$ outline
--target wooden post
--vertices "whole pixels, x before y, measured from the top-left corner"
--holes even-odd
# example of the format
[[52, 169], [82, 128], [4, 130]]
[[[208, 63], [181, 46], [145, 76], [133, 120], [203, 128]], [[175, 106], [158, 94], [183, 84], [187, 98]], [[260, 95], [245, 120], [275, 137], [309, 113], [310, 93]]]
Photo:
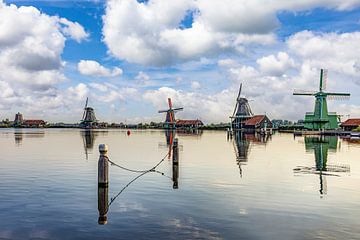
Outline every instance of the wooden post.
[[173, 179], [173, 189], [178, 189], [178, 185], [179, 169], [179, 153], [178, 144], [178, 140], [176, 137], [173, 142], [173, 176], [172, 181]]
[[109, 166], [108, 157], [107, 159], [108, 146], [105, 144], [101, 144], [99, 145], [99, 149], [100, 155], [98, 165], [98, 186], [101, 187], [108, 187], [109, 181], [109, 176], [108, 170]]

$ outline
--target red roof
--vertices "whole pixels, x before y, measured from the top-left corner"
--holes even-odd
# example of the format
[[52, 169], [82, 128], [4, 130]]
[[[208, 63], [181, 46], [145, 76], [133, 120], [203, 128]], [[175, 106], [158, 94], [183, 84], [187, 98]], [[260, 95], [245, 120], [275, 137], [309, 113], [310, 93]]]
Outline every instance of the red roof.
[[359, 126], [360, 124], [360, 119], [358, 118], [356, 119], [349, 119], [342, 123], [341, 126]]
[[244, 124], [248, 126], [254, 126], [260, 123], [261, 123], [261, 121], [267, 116], [263, 115], [257, 115], [255, 116], [254, 116], [251, 118], [247, 120], [246, 120]]
[[25, 120], [24, 123], [26, 125], [42, 125], [46, 123], [44, 120]]
[[202, 121], [200, 120], [177, 120], [176, 123], [176, 125], [203, 125]]

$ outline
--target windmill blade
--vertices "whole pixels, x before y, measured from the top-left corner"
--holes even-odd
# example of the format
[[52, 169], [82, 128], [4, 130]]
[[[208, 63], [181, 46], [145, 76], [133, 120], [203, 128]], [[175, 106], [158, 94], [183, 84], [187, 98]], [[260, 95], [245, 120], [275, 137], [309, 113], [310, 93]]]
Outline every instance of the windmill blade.
[[242, 89], [242, 84], [241, 82], [239, 89], [238, 95], [236, 99], [237, 99], [237, 101], [235, 106], [234, 111], [232, 115], [232, 117], [234, 117], [237, 109], [238, 107], [238, 101], [239, 101]]
[[323, 73], [322, 78], [323, 78], [322, 85], [322, 90], [326, 90], [327, 86], [328, 76], [328, 71], [327, 69], [323, 69]]
[[350, 96], [348, 95], [330, 95], [326, 98], [329, 100], [349, 100], [350, 98]]
[[82, 118], [83, 121], [85, 116], [86, 112], [86, 109], [88, 105], [88, 97], [87, 97], [84, 110]]
[[172, 103], [171, 98], [168, 98], [168, 101], [169, 109], [172, 109]]
[[238, 102], [237, 100], [234, 111], [232, 115], [232, 117], [234, 117], [237, 109], [238, 107]]
[[315, 91], [303, 90], [294, 90], [293, 95], [299, 95], [312, 96], [316, 94], [316, 93]]
[[169, 111], [170, 110], [159, 110], [158, 113], [165, 113]]
[[239, 99], [241, 94], [242, 88], [242, 84], [241, 82], [240, 86], [237, 98], [237, 101]]
[[174, 112], [172, 111], [170, 111], [169, 114], [169, 119], [170, 123], [173, 123], [174, 121], [174, 114], [173, 116]]

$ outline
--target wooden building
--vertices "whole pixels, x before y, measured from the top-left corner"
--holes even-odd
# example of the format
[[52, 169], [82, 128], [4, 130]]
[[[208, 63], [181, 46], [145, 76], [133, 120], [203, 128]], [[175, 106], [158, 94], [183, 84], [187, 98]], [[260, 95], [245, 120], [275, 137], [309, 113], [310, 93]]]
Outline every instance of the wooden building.
[[264, 129], [272, 129], [272, 123], [270, 119], [265, 115], [256, 115], [252, 117], [244, 122], [244, 124], [243, 128], [248, 131], [254, 131]]
[[353, 118], [355, 119], [348, 119], [340, 125], [341, 127], [344, 131], [353, 131], [351, 130], [355, 129], [360, 126], [360, 118], [355, 118], [357, 119]]
[[46, 124], [47, 123], [43, 120], [24, 120], [22, 124], [22, 127], [28, 127], [33, 128], [31, 127], [35, 128], [44, 127]]
[[197, 119], [195, 120], [177, 120], [176, 123], [176, 128], [198, 128], [204, 125], [202, 121]]

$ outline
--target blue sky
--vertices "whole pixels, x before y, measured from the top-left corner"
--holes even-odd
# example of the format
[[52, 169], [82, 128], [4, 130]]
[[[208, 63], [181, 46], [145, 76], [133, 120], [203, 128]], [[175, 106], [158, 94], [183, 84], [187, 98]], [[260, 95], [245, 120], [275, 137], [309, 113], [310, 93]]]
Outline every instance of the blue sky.
[[[30, 118], [43, 118], [49, 121], [59, 121], [70, 122], [79, 120], [86, 97], [90, 97], [90, 104], [95, 108], [99, 120], [115, 122], [161, 121], [164, 117], [156, 112], [160, 108], [166, 108], [166, 97], [172, 97], [175, 105], [185, 107], [179, 118], [199, 118], [207, 122], [227, 121], [233, 107], [239, 84], [244, 83], [243, 94], [252, 99], [253, 112], [260, 114], [266, 113], [272, 118], [302, 119], [304, 112], [313, 110], [313, 99], [291, 96], [294, 89], [315, 89], [320, 68], [329, 68], [329, 89], [353, 93], [349, 102], [331, 102], [329, 108], [342, 114], [360, 118], [360, 99], [357, 95], [360, 85], [358, 74], [360, 70], [359, 38], [360, 18], [360, 1], [343, 1], [331, 0], [325, 6], [321, 0], [292, 2], [276, 1], [267, 6], [260, 0], [247, 4], [243, 1], [228, 0], [224, 1], [174, 1], [154, 0], [146, 1], [124, 0], [94, 1], [15, 1], [5, 0], [3, 8], [4, 13], [27, 17], [27, 21], [38, 21], [33, 25], [29, 24], [26, 31], [21, 27], [12, 29], [9, 22], [0, 19], [0, 32], [4, 28], [6, 36], [18, 36], [13, 42], [24, 39], [18, 46], [0, 38], [0, 71], [3, 75], [0, 86], [6, 94], [0, 95], [0, 118], [12, 118], [15, 112], [20, 111]], [[47, 67], [42, 62], [43, 70], [23, 69], [21, 63], [7, 60], [11, 54], [31, 51], [25, 43], [35, 38], [40, 42], [47, 42], [46, 50], [59, 66], [55, 68]], [[31, 36], [42, 29], [38, 26], [48, 21], [47, 17], [53, 18], [53, 30], [64, 37], [64, 44], [52, 45], [56, 40], [39, 35]], [[41, 13], [31, 16], [23, 13], [21, 6], [36, 8]], [[23, 61], [35, 62], [37, 57]], [[16, 9], [11, 10], [10, 4], [16, 4]], [[38, 82], [32, 82], [35, 75]]]

